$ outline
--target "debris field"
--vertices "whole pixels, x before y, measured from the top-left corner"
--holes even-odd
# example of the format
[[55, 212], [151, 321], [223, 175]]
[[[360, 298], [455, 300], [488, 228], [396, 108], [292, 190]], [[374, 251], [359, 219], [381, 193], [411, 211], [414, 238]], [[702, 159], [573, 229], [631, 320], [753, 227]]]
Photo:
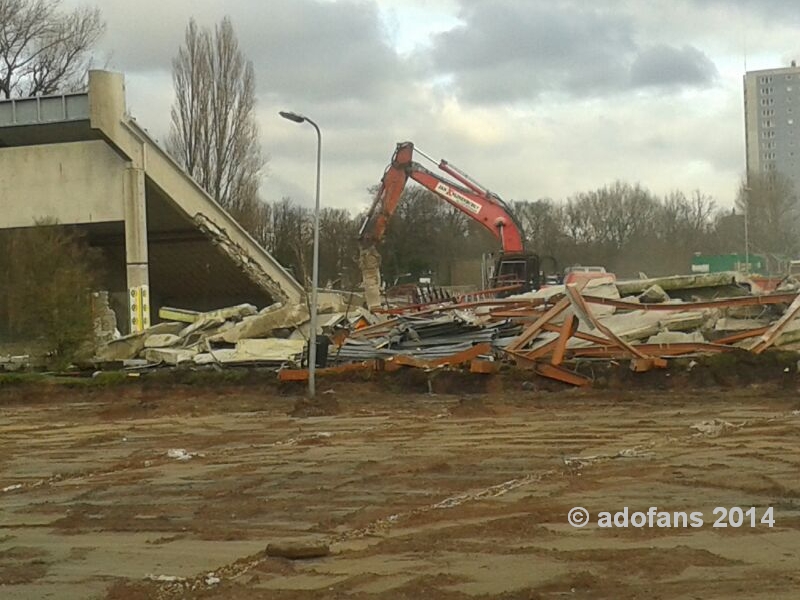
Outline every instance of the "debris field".
[[[333, 381], [314, 402], [281, 394], [276, 384], [155, 384], [142, 380], [114, 386], [9, 385], [0, 388], [0, 593], [4, 599], [270, 598], [429, 599], [529, 598], [554, 599], [715, 598], [796, 599], [800, 540], [800, 490], [797, 483], [800, 410], [796, 390], [768, 386], [673, 393], [576, 390], [558, 393], [527, 391], [514, 381], [498, 393], [479, 395], [385, 391], [367, 382]], [[567, 521], [568, 510], [579, 505], [591, 512], [629, 510], [703, 511], [705, 524], [698, 528], [572, 528]], [[716, 506], [774, 508], [774, 526], [713, 528]]]
[[[318, 373], [322, 376], [352, 371], [394, 371], [411, 367], [427, 371], [460, 369], [478, 374], [495, 374], [504, 364], [530, 370], [539, 376], [574, 386], [592, 386], [604, 367], [625, 362], [634, 373], [666, 368], [670, 359], [703, 357], [723, 353], [749, 353], [758, 355], [773, 347], [794, 351], [800, 343], [800, 284], [789, 278], [776, 289], [765, 290], [739, 273], [715, 273], [624, 281], [603, 277], [566, 285], [549, 286], [535, 292], [499, 298], [484, 293], [411, 307], [389, 307], [371, 312], [349, 299], [334, 295], [320, 307], [317, 334], [328, 342]], [[276, 304], [260, 310], [247, 304], [205, 313], [167, 309], [161, 313], [165, 321], [143, 332], [108, 341], [98, 350], [95, 363], [98, 367], [145, 371], [164, 366], [215, 369], [239, 366], [272, 368], [282, 381], [302, 381], [308, 377], [304, 359], [310, 331], [307, 306]]]

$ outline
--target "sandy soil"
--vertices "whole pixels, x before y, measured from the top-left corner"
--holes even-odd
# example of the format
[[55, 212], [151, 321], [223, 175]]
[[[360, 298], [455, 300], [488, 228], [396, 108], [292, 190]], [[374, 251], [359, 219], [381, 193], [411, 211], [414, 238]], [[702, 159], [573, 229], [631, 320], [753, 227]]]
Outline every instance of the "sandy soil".
[[[7, 599], [269, 598], [430, 599], [632, 599], [787, 599], [800, 597], [800, 454], [800, 400], [795, 389], [758, 388], [694, 392], [509, 392], [471, 396], [386, 394], [358, 384], [336, 384], [314, 404], [254, 387], [212, 389], [129, 386], [90, 391], [33, 387], [0, 392], [0, 597]], [[599, 528], [596, 514], [625, 508], [630, 510], [703, 511], [706, 525], [699, 528]], [[774, 508], [775, 527], [712, 528], [715, 506]], [[330, 556], [301, 560], [267, 556], [267, 545], [330, 545]], [[588, 527], [570, 527], [566, 515], [572, 506], [585, 506], [592, 516]], [[691, 426], [716, 420], [702, 432]]]

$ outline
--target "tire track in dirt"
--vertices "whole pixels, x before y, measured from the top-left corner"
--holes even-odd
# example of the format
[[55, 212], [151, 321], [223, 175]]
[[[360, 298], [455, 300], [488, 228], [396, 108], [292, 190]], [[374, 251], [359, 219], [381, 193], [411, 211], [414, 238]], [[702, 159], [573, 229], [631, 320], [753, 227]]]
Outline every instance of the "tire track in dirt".
[[[563, 462], [563, 468], [554, 468], [527, 474], [486, 487], [463, 492], [411, 510], [389, 514], [374, 520], [367, 525], [334, 535], [320, 538], [335, 551], [338, 544], [356, 539], [373, 536], [391, 536], [391, 530], [406, 521], [429, 512], [450, 509], [472, 502], [497, 498], [513, 491], [568, 473], [574, 475], [594, 466], [618, 460], [655, 460], [662, 459], [666, 462], [683, 452], [682, 445], [690, 445], [699, 441], [744, 433], [750, 428], [800, 417], [797, 410], [769, 417], [751, 418], [728, 427], [724, 421], [719, 428], [693, 428], [694, 423], [687, 423], [684, 435], [678, 437], [662, 430], [652, 434], [651, 439], [630, 448], [625, 448], [615, 453], [585, 456], [559, 457]], [[233, 580], [238, 579], [270, 558], [262, 552], [236, 560], [212, 571], [216, 577]], [[190, 590], [202, 589], [208, 574], [201, 574], [183, 581], [164, 583], [159, 589], [158, 598], [164, 600], [175, 598]], [[269, 447], [297, 444], [296, 439], [291, 438], [286, 441], [273, 443]], [[364, 435], [367, 429], [360, 432], [352, 431], [353, 435]], [[394, 429], [393, 424], [388, 424], [381, 429]], [[669, 454], [658, 454], [667, 449], [673, 449]]]

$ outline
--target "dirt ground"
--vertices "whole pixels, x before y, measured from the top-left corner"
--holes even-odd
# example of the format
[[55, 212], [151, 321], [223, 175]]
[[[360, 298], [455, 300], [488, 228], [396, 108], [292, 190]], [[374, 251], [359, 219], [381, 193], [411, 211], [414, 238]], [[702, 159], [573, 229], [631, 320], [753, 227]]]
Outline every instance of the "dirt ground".
[[[510, 387], [502, 392], [474, 395], [387, 393], [362, 383], [322, 384], [318, 403], [259, 385], [207, 387], [130, 385], [90, 388], [32, 385], [0, 387], [0, 596], [4, 599], [142, 599], [151, 598], [278, 599], [324, 598], [371, 599], [698, 599], [793, 599], [800, 596], [800, 399], [795, 388], [767, 386], [679, 392], [570, 391], [546, 392]], [[652, 506], [661, 511], [703, 512], [703, 527], [601, 528], [597, 523], [599, 511], [646, 511]], [[756, 526], [713, 528], [716, 506], [756, 508]], [[330, 555], [297, 560], [274, 556], [276, 547], [329, 547]], [[587, 508], [591, 516], [586, 528], [571, 528], [566, 515], [575, 505]], [[759, 522], [767, 507], [773, 507], [774, 527]]]

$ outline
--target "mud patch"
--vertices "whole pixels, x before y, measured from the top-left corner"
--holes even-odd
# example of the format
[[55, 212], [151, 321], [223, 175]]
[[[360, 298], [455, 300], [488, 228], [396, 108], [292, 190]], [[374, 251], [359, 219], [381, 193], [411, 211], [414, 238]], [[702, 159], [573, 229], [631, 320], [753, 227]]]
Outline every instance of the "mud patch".
[[45, 551], [39, 548], [25, 547], [13, 547], [0, 552], [0, 585], [16, 585], [30, 583], [44, 577], [48, 569], [46, 558], [50, 555]]
[[334, 416], [340, 413], [340, 406], [338, 401], [330, 395], [325, 395], [313, 399], [303, 398], [296, 399], [293, 409], [288, 415], [296, 418], [300, 418], [326, 416]]
[[488, 406], [480, 396], [466, 396], [459, 399], [458, 404], [450, 410], [451, 416], [470, 418], [494, 416], [496, 412], [492, 407]]

